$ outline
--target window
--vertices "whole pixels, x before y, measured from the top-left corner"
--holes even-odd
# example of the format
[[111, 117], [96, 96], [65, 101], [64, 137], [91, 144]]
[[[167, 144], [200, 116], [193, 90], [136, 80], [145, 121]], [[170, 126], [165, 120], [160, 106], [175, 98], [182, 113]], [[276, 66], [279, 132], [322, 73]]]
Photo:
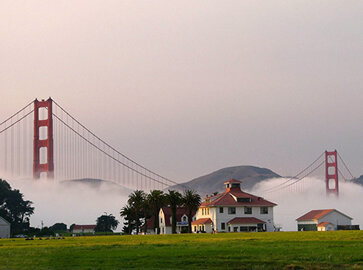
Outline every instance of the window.
[[204, 215], [204, 208], [202, 208], [202, 215]]
[[252, 214], [252, 208], [250, 207], [244, 207], [244, 214]]
[[208, 207], [207, 210], [208, 213], [207, 213], [209, 216], [209, 209]]
[[228, 227], [228, 232], [232, 231], [231, 230], [231, 227], [229, 225]]
[[238, 227], [233, 227], [233, 231], [236, 232], [238, 232]]
[[223, 213], [224, 212], [224, 208], [223, 207], [219, 207], [219, 213]]
[[187, 221], [187, 217], [185, 216], [183, 216], [183, 222], [186, 222]]
[[261, 207], [260, 210], [260, 214], [268, 214], [268, 207]]
[[194, 226], [194, 230], [196, 233], [197, 229], [197, 226]]
[[237, 202], [251, 202], [251, 198], [237, 198]]
[[160, 219], [160, 223], [163, 223], [163, 219], [161, 217]]
[[225, 223], [222, 222], [221, 225], [221, 230], [225, 230]]
[[236, 214], [236, 208], [234, 207], [228, 207], [228, 214]]

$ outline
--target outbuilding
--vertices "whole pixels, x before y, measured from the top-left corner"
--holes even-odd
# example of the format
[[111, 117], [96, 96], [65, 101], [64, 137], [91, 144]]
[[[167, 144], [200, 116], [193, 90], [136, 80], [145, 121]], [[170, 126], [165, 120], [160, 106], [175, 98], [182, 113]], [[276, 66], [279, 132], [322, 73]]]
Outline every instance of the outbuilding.
[[0, 238], [10, 238], [10, 231], [11, 225], [8, 221], [1, 217], [0, 218]]
[[72, 231], [72, 233], [76, 234], [80, 234], [89, 233], [94, 234], [95, 232], [96, 225], [74, 225]]
[[341, 226], [351, 226], [352, 218], [345, 214], [335, 209], [323, 209], [319, 210], [312, 210], [297, 219], [298, 227], [298, 231], [326, 231], [337, 230]]

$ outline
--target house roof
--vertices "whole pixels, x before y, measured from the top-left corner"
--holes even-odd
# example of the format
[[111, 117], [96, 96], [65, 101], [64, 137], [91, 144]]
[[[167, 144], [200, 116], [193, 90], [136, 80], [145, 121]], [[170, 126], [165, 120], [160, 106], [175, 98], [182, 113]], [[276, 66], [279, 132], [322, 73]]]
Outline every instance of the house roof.
[[[170, 207], [163, 207], [161, 210], [163, 211], [165, 219], [165, 222], [166, 226], [171, 226], [171, 220], [172, 212]], [[187, 215], [187, 209], [184, 207], [177, 207], [176, 212], [177, 222], [181, 221], [182, 216]], [[192, 213], [192, 218], [196, 213], [194, 210]]]
[[[261, 197], [256, 196], [242, 191], [238, 186], [233, 188], [227, 188], [225, 192], [212, 197], [208, 197], [206, 201], [203, 201], [200, 207], [223, 206], [276, 206], [276, 204], [266, 200]], [[250, 202], [246, 201], [242, 201], [238, 202], [236, 198], [250, 198], [251, 200]], [[241, 182], [233, 179], [226, 182], [227, 183], [231, 183], [229, 182], [234, 181]]]
[[332, 224], [329, 222], [323, 222], [321, 223], [320, 223], [316, 226], [320, 227], [324, 227], [328, 225], [328, 224]]
[[256, 224], [263, 223], [263, 224], [267, 223], [259, 219], [252, 217], [238, 217], [234, 218], [226, 223], [229, 224]]
[[211, 222], [213, 221], [209, 218], [202, 218], [197, 220], [196, 220], [192, 222], [192, 225], [209, 224], [213, 223]]
[[335, 211], [351, 219], [353, 219], [352, 218], [340, 212], [335, 209], [322, 209], [320, 210], [311, 210], [311, 211], [296, 219], [297, 221], [312, 220], [316, 220], [321, 218], [334, 211]]
[[241, 183], [241, 181], [235, 179], [231, 179], [227, 181], [223, 184], [234, 183]]
[[9, 222], [5, 219], [0, 216], [0, 220], [3, 220], [5, 223], [10, 224], [10, 222]]
[[73, 228], [73, 230], [80, 230], [91, 229], [95, 229], [96, 227], [96, 225], [74, 225]]
[[[153, 229], [154, 227], [154, 216], [152, 216], [146, 220], [146, 223], [147, 229]], [[145, 225], [144, 223], [142, 226], [143, 230], [145, 226]]]

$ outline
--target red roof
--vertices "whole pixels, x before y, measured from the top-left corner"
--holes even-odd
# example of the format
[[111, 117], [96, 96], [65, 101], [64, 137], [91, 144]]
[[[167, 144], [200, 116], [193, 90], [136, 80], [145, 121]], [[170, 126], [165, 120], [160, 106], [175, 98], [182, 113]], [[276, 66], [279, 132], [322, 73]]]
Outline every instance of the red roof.
[[[147, 229], [153, 229], [154, 227], [154, 216], [152, 216], [146, 220]], [[141, 227], [144, 229], [145, 225], [145, 224]]]
[[[165, 220], [166, 227], [167, 226], [171, 226], [171, 220], [172, 212], [170, 207], [163, 207], [162, 209], [164, 214]], [[181, 221], [181, 219], [184, 214], [188, 216], [187, 213], [187, 211], [185, 207], [177, 207], [176, 212], [177, 222]], [[192, 218], [196, 213], [194, 210], [192, 213]]]
[[213, 223], [211, 222], [213, 221], [209, 218], [202, 218], [197, 220], [196, 220], [192, 222], [192, 225], [209, 224]]
[[329, 224], [332, 224], [329, 222], [321, 222], [323, 223], [319, 223], [318, 226], [319, 227], [324, 227]]
[[310, 220], [316, 220], [321, 218], [335, 210], [336, 209], [324, 209], [320, 210], [312, 210], [304, 215], [298, 218], [297, 221]]
[[[266, 200], [261, 197], [256, 196], [242, 191], [241, 190], [241, 189], [237, 187], [235, 188], [227, 188], [225, 192], [212, 197], [208, 197], [208, 201], [209, 202], [205, 201], [201, 203], [200, 207], [221, 206], [276, 206], [276, 204]], [[246, 201], [237, 201], [237, 198], [250, 198], [251, 200], [250, 202]], [[238, 181], [236, 180], [229, 180], [232, 181]]]
[[252, 217], [238, 217], [234, 218], [226, 223], [229, 224], [250, 224], [267, 223], [259, 219]]
[[73, 228], [73, 230], [84, 230], [93, 229], [93, 231], [96, 227], [96, 225], [74, 225]]
[[232, 179], [228, 181], [223, 184], [234, 183], [241, 183], [241, 181], [234, 179]]

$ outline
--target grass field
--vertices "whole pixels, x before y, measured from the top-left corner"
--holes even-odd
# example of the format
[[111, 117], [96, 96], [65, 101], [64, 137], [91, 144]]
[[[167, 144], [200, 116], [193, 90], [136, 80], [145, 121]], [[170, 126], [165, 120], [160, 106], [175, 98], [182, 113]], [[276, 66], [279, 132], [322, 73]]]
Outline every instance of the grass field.
[[6, 239], [0, 240], [0, 269], [123, 269], [127, 268], [140, 269], [297, 269], [363, 269], [363, 231], [337, 231], [335, 232], [289, 232], [267, 233], [231, 233], [187, 235], [131, 236], [113, 236], [71, 237], [59, 240], [39, 240], [27, 241], [23, 239]]

